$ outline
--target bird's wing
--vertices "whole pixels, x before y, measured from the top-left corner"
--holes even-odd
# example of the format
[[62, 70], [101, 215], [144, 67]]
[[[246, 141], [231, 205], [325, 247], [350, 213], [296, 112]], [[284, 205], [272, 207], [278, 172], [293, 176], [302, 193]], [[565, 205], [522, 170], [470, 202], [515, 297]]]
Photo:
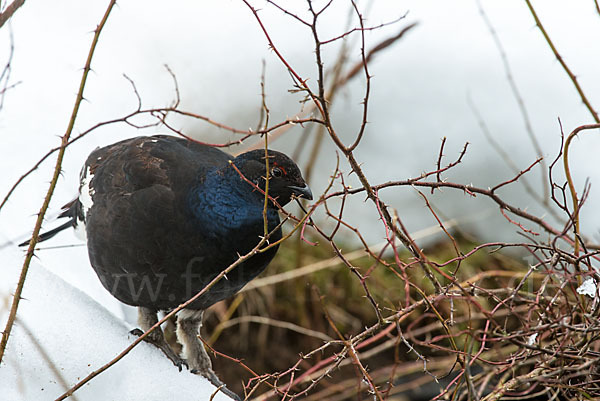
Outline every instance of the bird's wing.
[[230, 157], [221, 151], [171, 136], [152, 136], [130, 139], [94, 151], [89, 157], [82, 173], [82, 183], [80, 200], [84, 208], [87, 224], [88, 248], [91, 261], [96, 269], [104, 269], [110, 274], [119, 273], [137, 273], [151, 270], [158, 274], [166, 265], [165, 259], [170, 257], [169, 249], [175, 249], [180, 241], [184, 241], [184, 231], [189, 219], [186, 209], [186, 198], [191, 185], [209, 169], [227, 162]]

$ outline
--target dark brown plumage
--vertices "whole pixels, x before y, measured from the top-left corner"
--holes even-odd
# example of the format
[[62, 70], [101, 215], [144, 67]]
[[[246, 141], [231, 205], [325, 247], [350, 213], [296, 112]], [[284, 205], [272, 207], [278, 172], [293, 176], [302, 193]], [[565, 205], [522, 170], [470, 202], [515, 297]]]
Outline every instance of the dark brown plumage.
[[[90, 261], [104, 287], [123, 303], [140, 307], [140, 325], [145, 331], [156, 322], [156, 311], [173, 309], [193, 296], [239, 257], [254, 248], [264, 234], [263, 208], [265, 195], [255, 187], [265, 189], [265, 150], [247, 152], [235, 158], [217, 149], [172, 136], [157, 135], [128, 139], [91, 152], [81, 172], [80, 197], [70, 204], [61, 217], [70, 217], [71, 221], [39, 238], [44, 241], [70, 225], [84, 229], [87, 238]], [[220, 382], [210, 367], [210, 361], [200, 342], [195, 338], [201, 324], [202, 311], [211, 305], [234, 294], [265, 269], [277, 251], [277, 246], [250, 258], [237, 267], [179, 315], [178, 337], [187, 351], [187, 364], [207, 377], [218, 386]], [[284, 154], [269, 150], [270, 169], [269, 193], [282, 207], [295, 196], [312, 199], [312, 195], [295, 163]], [[281, 238], [278, 208], [273, 202], [268, 202], [267, 219], [271, 243]], [[150, 339], [177, 365], [184, 363], [167, 345], [160, 331]]]

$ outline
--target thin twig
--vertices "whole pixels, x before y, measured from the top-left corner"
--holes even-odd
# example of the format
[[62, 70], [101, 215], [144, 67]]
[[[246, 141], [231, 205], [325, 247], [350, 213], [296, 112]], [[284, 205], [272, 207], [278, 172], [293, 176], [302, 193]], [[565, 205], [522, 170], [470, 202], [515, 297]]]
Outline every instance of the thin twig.
[[[519, 108], [525, 127], [525, 129], [536, 152], [538, 158], [542, 158], [540, 165], [542, 172], [547, 171], [547, 165], [543, 157], [543, 152], [532, 126], [530, 117], [524, 101], [519, 89], [515, 81], [514, 76], [506, 52], [494, 27], [486, 13], [482, 5], [481, 0], [476, 0], [481, 16], [488, 28], [501, 58], [508, 83]], [[549, 210], [549, 186], [546, 180], [542, 178], [542, 184], [544, 189], [544, 193], [542, 199], [542, 204]]]

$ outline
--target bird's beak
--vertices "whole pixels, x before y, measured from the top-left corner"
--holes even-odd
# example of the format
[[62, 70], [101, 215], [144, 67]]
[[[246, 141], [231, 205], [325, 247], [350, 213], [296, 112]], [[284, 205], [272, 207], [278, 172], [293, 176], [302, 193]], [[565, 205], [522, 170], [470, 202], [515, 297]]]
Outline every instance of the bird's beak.
[[288, 186], [289, 189], [293, 191], [291, 192], [298, 197], [300, 197], [304, 198], [308, 200], [312, 200], [313, 196], [311, 191], [308, 185], [305, 183], [303, 187], [297, 186]]

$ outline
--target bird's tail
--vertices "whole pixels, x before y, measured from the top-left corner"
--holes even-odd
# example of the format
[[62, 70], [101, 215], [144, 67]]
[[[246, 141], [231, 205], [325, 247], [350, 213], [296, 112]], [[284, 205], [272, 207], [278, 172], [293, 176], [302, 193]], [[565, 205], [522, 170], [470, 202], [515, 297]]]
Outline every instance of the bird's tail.
[[[58, 217], [59, 218], [69, 217], [69, 221], [49, 231], [43, 233], [38, 236], [38, 242], [42, 242], [47, 240], [53, 237], [58, 233], [66, 229], [75, 227], [77, 224], [78, 203], [80, 202], [76, 199], [62, 207], [63, 211]], [[31, 238], [17, 245], [20, 246], [26, 246], [30, 244]]]
[[[74, 224], [74, 219], [70, 219], [69, 221], [49, 231], [43, 233], [38, 236], [38, 242], [42, 242], [49, 239], [53, 237], [59, 232], [64, 230], [68, 228], [72, 228]], [[29, 239], [19, 244], [19, 246], [26, 246], [30, 244], [31, 239]]]

